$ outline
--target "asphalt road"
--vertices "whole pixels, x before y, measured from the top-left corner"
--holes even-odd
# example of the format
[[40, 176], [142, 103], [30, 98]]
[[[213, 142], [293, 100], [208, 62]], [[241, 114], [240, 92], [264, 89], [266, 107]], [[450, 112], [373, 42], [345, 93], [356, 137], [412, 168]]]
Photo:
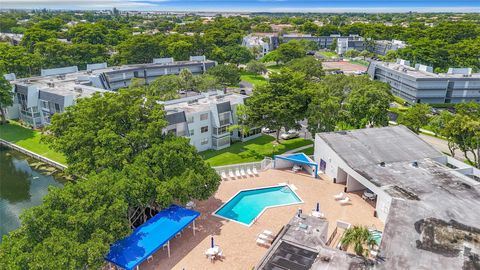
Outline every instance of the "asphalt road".
[[[427, 135], [421, 134], [418, 135], [425, 141], [431, 145], [436, 149], [439, 151], [450, 154], [450, 151], [448, 147], [447, 141], [439, 138]], [[462, 151], [456, 149], [455, 154], [455, 158], [459, 160], [465, 161], [466, 160], [465, 156]]]

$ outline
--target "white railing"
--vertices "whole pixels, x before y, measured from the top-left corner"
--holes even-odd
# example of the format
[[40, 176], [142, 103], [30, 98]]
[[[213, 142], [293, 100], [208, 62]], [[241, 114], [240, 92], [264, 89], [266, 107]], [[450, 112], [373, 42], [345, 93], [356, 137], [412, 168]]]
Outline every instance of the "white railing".
[[26, 149], [15, 144], [2, 139], [0, 139], [0, 144], [9, 148], [15, 150], [35, 159], [50, 165], [51, 166], [63, 171], [67, 168], [67, 166], [52, 160], [40, 155]]
[[251, 169], [255, 168], [258, 170], [263, 170], [262, 166], [262, 162], [253, 162], [249, 163], [246, 163], [236, 164], [221, 166], [211, 167], [214, 168], [219, 174], [222, 172], [224, 172], [228, 174], [229, 171], [236, 172], [234, 171], [239, 170], [243, 169], [246, 170], [248, 169], [253, 170]]

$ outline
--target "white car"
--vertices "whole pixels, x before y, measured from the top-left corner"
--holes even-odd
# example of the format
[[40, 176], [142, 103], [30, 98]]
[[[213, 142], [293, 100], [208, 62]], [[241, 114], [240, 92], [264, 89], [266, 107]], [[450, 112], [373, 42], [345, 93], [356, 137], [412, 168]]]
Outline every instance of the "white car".
[[262, 133], [272, 133], [276, 132], [276, 130], [272, 130], [268, 128], [262, 128]]
[[299, 137], [299, 132], [295, 130], [290, 130], [286, 133], [284, 133], [280, 135], [280, 138], [286, 140], [295, 138]]

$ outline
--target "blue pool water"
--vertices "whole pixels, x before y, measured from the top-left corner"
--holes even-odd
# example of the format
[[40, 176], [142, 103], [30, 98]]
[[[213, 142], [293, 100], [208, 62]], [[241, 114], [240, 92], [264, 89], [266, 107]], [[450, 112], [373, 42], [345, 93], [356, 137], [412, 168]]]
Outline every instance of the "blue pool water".
[[234, 197], [215, 212], [216, 215], [242, 223], [249, 226], [253, 221], [265, 208], [269, 207], [302, 203], [302, 200], [287, 186], [277, 186], [275, 187], [271, 187], [249, 190], [241, 191]]

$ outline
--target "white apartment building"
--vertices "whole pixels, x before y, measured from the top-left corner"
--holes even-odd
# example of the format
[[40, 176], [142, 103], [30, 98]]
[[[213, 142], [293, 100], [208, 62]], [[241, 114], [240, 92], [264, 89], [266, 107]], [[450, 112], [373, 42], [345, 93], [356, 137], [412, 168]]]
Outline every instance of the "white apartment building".
[[278, 46], [278, 38], [276, 34], [266, 33], [255, 33], [244, 37], [242, 41], [242, 46], [244, 46], [250, 49], [257, 48], [258, 51], [256, 55], [255, 54], [256, 59], [259, 59], [266, 55], [269, 52], [274, 49]]
[[207, 69], [216, 65], [214, 61], [206, 60], [204, 56], [192, 56], [189, 61], [176, 61], [172, 58], [164, 58], [154, 59], [153, 63], [107, 67], [106, 63], [91, 64], [87, 65], [87, 70], [81, 71], [75, 66], [50, 69], [43, 69], [40, 76], [17, 79], [14, 74], [7, 74], [6, 78], [12, 82], [14, 94], [14, 105], [7, 109], [7, 115], [9, 119], [20, 119], [35, 128], [45, 126], [50, 122], [51, 114], [63, 112], [65, 108], [75, 103], [76, 99], [90, 96], [97, 92], [113, 91], [130, 86], [131, 79], [136, 78], [144, 79], [147, 84], [162, 75], [179, 74], [182, 69], [189, 69], [194, 74], [204, 73]]
[[233, 124], [237, 123], [236, 109], [239, 104], [244, 104], [246, 96], [232, 93], [224, 95], [222, 91], [212, 91], [200, 95], [162, 102], [167, 113], [166, 118], [169, 123], [165, 130], [178, 136], [182, 136], [190, 138], [190, 143], [196, 147], [198, 151], [204, 151], [209, 149], [213, 149], [217, 150], [229, 147], [232, 141], [246, 141], [257, 137], [261, 135], [261, 128], [252, 128], [248, 134], [242, 134], [239, 130], [229, 131], [229, 127]]

